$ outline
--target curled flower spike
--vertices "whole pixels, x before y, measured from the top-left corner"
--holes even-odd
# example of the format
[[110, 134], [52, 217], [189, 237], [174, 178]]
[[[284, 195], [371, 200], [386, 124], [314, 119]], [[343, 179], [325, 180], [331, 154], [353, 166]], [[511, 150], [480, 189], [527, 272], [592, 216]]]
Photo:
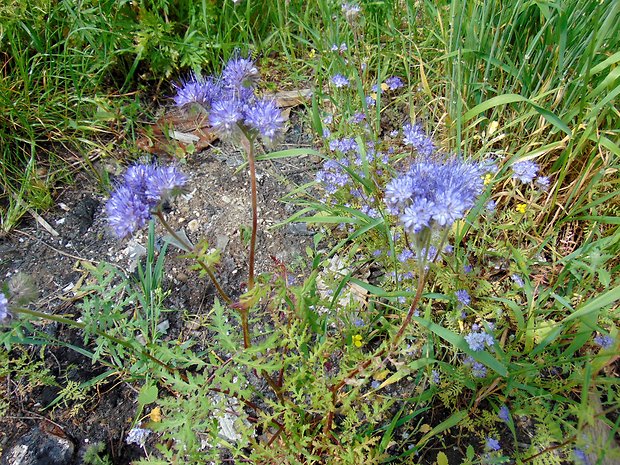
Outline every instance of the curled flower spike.
[[432, 229], [442, 229], [450, 226], [456, 221], [464, 217], [467, 211], [472, 208], [483, 189], [483, 183], [482, 178], [487, 169], [487, 164], [468, 162], [458, 158], [454, 158], [443, 161], [427, 158], [422, 158], [412, 164], [408, 171], [399, 175], [387, 184], [385, 191], [385, 200], [389, 212], [400, 217], [407, 233], [416, 234]]
[[241, 121], [243, 117], [242, 107], [239, 100], [232, 98], [214, 102], [209, 115], [209, 121], [213, 128], [221, 134], [225, 136], [229, 136], [233, 133], [237, 126], [237, 123]]
[[238, 53], [234, 57], [229, 60], [222, 71], [222, 81], [227, 88], [231, 89], [254, 88], [258, 82], [260, 77], [254, 61], [250, 57], [246, 58], [242, 58]]
[[526, 160], [517, 162], [512, 165], [513, 174], [512, 178], [516, 179], [525, 184], [530, 183], [534, 180], [539, 169], [537, 164], [530, 160]]
[[258, 101], [252, 106], [245, 111], [245, 123], [252, 128], [258, 131], [264, 139], [271, 141], [275, 140], [280, 134], [283, 128], [284, 123], [284, 119], [280, 110], [272, 99], [263, 99]]
[[126, 172], [122, 183], [117, 186], [106, 205], [106, 210], [108, 217], [108, 221], [115, 234], [121, 238], [127, 237], [145, 225], [151, 217], [153, 210], [162, 202], [182, 188], [187, 183], [187, 177], [174, 166], [162, 166], [137, 164], [130, 167]]
[[187, 79], [181, 80], [180, 84], [173, 84], [177, 91], [174, 100], [176, 106], [181, 107], [194, 103], [202, 105], [206, 108], [210, 107], [213, 101], [221, 92], [221, 86], [211, 78], [205, 79], [200, 76], [192, 73]]

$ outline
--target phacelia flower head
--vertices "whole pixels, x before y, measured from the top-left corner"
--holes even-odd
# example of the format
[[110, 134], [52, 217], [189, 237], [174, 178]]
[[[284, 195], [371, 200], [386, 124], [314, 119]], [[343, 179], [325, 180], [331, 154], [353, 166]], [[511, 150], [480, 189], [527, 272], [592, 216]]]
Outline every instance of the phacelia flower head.
[[267, 99], [259, 100], [245, 111], [245, 123], [259, 132], [263, 138], [272, 141], [278, 137], [283, 129], [284, 119], [280, 110], [273, 100]]
[[478, 362], [470, 356], [466, 356], [463, 361], [464, 365], [469, 366], [471, 370], [472, 375], [477, 378], [482, 378], [486, 377], [487, 373], [487, 369], [482, 363]]
[[175, 166], [161, 166], [146, 164], [138, 164], [129, 167], [123, 178], [123, 182], [116, 187], [106, 205], [106, 211], [109, 223], [116, 235], [122, 238], [128, 236], [145, 225], [150, 218], [153, 210], [163, 201], [181, 189], [188, 180]]
[[535, 183], [538, 188], [542, 191], [547, 191], [549, 187], [550, 183], [550, 179], [548, 177], [544, 176], [539, 176], [535, 179]]
[[615, 341], [613, 337], [606, 335], [600, 334], [602, 335], [597, 335], [593, 340], [595, 344], [604, 349], [606, 349], [612, 347]]
[[420, 155], [429, 156], [435, 152], [436, 148], [432, 140], [425, 132], [419, 124], [415, 124], [413, 125], [408, 123], [403, 126], [404, 143], [413, 147]]
[[459, 303], [463, 305], [467, 306], [471, 303], [471, 299], [467, 291], [465, 290], [458, 290], [454, 293]]
[[498, 451], [502, 448], [499, 442], [496, 438], [490, 437], [486, 439], [485, 447], [489, 450], [494, 451]]
[[334, 74], [336, 75], [332, 76], [331, 80], [333, 84], [336, 88], [340, 88], [345, 87], [349, 85], [349, 80], [344, 75], [340, 74]]
[[237, 52], [227, 63], [222, 71], [221, 78], [224, 86], [230, 89], [253, 88], [255, 87], [259, 80], [259, 73], [254, 61], [249, 58], [243, 58]]
[[498, 412], [498, 416], [501, 420], [507, 424], [510, 422], [510, 412], [507, 406], [506, 405], [502, 405], [499, 410]]
[[187, 176], [180, 171], [176, 166], [172, 165], [170, 166], [160, 166], [155, 168], [152, 174], [148, 179], [144, 192], [146, 196], [150, 201], [158, 203], [168, 198], [179, 191], [187, 182]]
[[151, 217], [152, 202], [148, 200], [144, 194], [135, 191], [127, 185], [120, 185], [114, 192], [106, 204], [106, 210], [109, 223], [116, 235], [121, 238], [127, 237], [145, 225]]
[[196, 74], [191, 74], [187, 79], [183, 80], [178, 84], [173, 84], [177, 92], [173, 99], [177, 107], [182, 107], [189, 104], [196, 103], [208, 108], [216, 97], [221, 91], [220, 85], [211, 78], [206, 79]]
[[237, 124], [244, 118], [243, 109], [240, 101], [235, 98], [230, 98], [228, 99], [218, 100], [213, 103], [209, 116], [209, 121], [212, 127], [223, 136], [230, 136], [237, 128]]
[[512, 165], [513, 174], [512, 178], [516, 179], [525, 184], [530, 183], [534, 180], [539, 169], [537, 164], [530, 160], [525, 160], [517, 162]]
[[152, 431], [148, 429], [142, 428], [132, 428], [128, 433], [125, 440], [126, 444], [134, 444], [144, 448], [144, 446], [148, 437]]
[[348, 21], [352, 21], [358, 16], [361, 11], [360, 7], [357, 3], [353, 2], [343, 2], [341, 6], [342, 11], [345, 17]]
[[1, 292], [0, 293], [0, 324], [4, 322], [5, 320], [9, 320], [11, 318], [11, 314], [8, 307], [8, 300], [5, 294]]
[[393, 76], [386, 79], [385, 83], [391, 91], [392, 90], [396, 90], [404, 86], [404, 85], [403, 81], [398, 76]]
[[409, 170], [397, 176], [388, 183], [385, 190], [385, 201], [390, 213], [399, 216], [407, 232], [417, 234], [424, 230], [433, 228], [438, 229], [451, 226], [456, 220], [463, 218], [467, 211], [472, 208], [483, 189], [482, 177], [485, 169], [483, 164], [468, 162], [458, 158], [454, 158], [443, 161], [424, 157], [419, 159], [410, 166]]
[[485, 350], [485, 346], [492, 348], [495, 342], [493, 336], [492, 336], [482, 329], [483, 330], [477, 331], [473, 331], [466, 335], [465, 339], [470, 349], [477, 352]]

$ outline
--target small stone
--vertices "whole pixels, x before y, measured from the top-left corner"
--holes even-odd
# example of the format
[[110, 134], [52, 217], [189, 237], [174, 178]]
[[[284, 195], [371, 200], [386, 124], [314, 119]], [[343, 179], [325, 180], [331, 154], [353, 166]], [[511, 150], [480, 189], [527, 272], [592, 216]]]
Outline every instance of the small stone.
[[287, 229], [289, 233], [293, 235], [306, 236], [313, 235], [314, 233], [308, 229], [307, 223], [292, 223], [288, 225]]
[[13, 444], [8, 446], [5, 450], [0, 461], [0, 465], [68, 465], [72, 462], [75, 446], [69, 439], [51, 434], [45, 432], [38, 428], [32, 428], [28, 433], [16, 440]]
[[200, 227], [200, 223], [197, 219], [193, 219], [188, 223], [187, 227], [190, 232], [197, 232]]

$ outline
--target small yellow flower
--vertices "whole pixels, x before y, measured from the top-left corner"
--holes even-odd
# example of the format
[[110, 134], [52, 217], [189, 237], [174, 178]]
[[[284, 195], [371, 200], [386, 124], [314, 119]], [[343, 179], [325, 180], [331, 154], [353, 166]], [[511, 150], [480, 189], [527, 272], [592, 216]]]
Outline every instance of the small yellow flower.
[[157, 423], [162, 421], [162, 416], [161, 409], [160, 407], [156, 407], [149, 412], [149, 417], [151, 421]]
[[498, 129], [499, 125], [500, 124], [496, 121], [492, 121], [489, 125], [487, 133], [489, 137], [490, 136]]
[[360, 347], [362, 347], [362, 336], [359, 334], [357, 334], [352, 337], [352, 341], [355, 346], [359, 348]]
[[386, 83], [382, 83], [381, 86], [381, 90], [384, 92], [386, 92], [389, 88], [387, 84]]
[[493, 178], [493, 175], [490, 173], [486, 173], [483, 180], [485, 186], [490, 184]]
[[309, 57], [310, 59], [314, 58], [316, 54], [316, 50], [315, 49], [311, 49], [309, 53]]
[[523, 214], [525, 213], [527, 208], [527, 204], [523, 203], [516, 205], [516, 211]]

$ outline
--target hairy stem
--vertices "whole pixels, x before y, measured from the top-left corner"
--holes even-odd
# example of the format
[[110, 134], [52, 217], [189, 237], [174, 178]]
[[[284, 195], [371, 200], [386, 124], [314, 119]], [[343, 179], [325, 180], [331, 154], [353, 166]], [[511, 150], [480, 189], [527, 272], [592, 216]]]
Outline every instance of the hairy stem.
[[248, 271], [248, 290], [251, 290], [254, 286], [254, 278], [255, 256], [256, 242], [258, 223], [257, 189], [256, 174], [256, 163], [254, 149], [254, 144], [251, 138], [246, 133], [242, 139], [242, 144], [247, 154], [250, 173], [251, 193], [252, 223], [252, 228], [251, 232]]

